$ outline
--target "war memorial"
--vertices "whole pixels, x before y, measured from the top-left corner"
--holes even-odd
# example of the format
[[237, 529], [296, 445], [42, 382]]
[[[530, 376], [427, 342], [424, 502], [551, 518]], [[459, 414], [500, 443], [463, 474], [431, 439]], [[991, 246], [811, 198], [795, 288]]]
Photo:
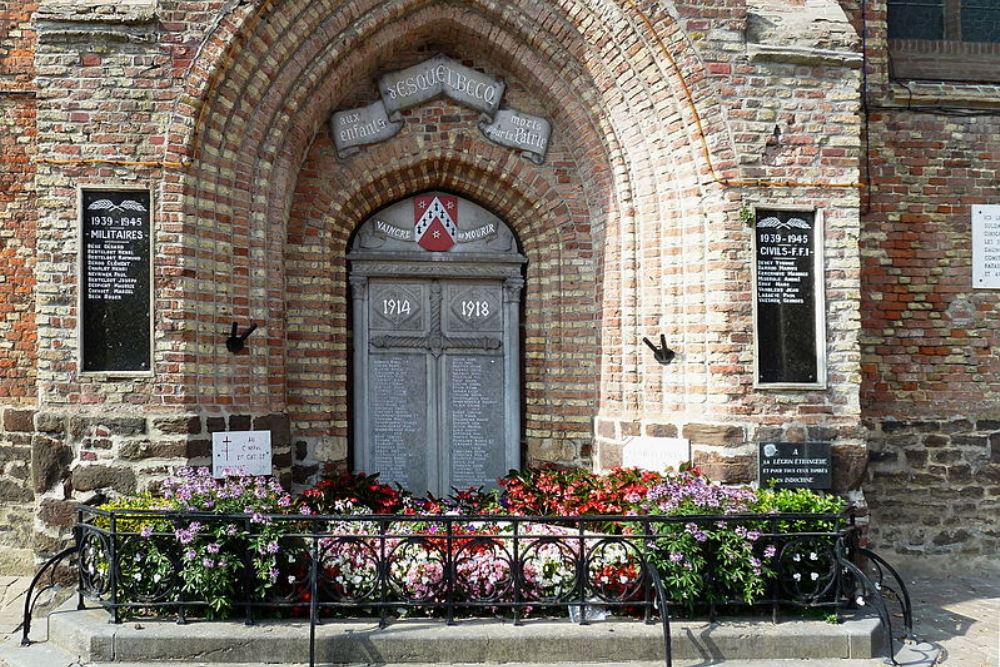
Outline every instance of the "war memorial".
[[[328, 0], [25, 0], [0, 6], [0, 573], [26, 574], [80, 538], [80, 522], [114, 533], [117, 520], [95, 508], [183, 488], [200, 498], [237, 497], [248, 489], [285, 507], [329, 493], [331, 483], [370, 475], [371, 493], [397, 487], [434, 502], [464, 489], [505, 490], [504, 507], [556, 515], [575, 508], [511, 495], [546, 488], [550, 497], [604, 488], [607, 514], [624, 514], [671, 479], [612, 478], [637, 489], [625, 502], [599, 480], [622, 467], [708, 479], [733, 513], [769, 506], [771, 489], [806, 489], [852, 510], [851, 544], [893, 560], [997, 568], [1000, 504], [1000, 308], [1000, 201], [995, 193], [1000, 161], [1000, 11], [976, 3], [890, 0], [567, 0], [343, 2]], [[548, 580], [523, 589], [542, 539], [525, 523], [504, 546], [514, 598], [468, 591], [465, 600], [524, 612]], [[570, 552], [582, 603], [598, 529], [583, 522]], [[637, 542], [614, 556], [648, 587], [651, 575]], [[444, 561], [449, 620], [462, 566], [449, 541]], [[225, 469], [272, 478], [275, 487], [219, 487]], [[360, 542], [375, 552], [401, 548], [389, 522]], [[392, 569], [381, 552], [374, 570], [354, 574], [384, 594]], [[190, 525], [125, 524], [123, 535], [173, 535]], [[275, 537], [270, 571], [294, 579], [282, 538]], [[93, 563], [115, 563], [118, 538], [96, 538]], [[387, 609], [386, 602], [340, 588], [330, 595]], [[648, 546], [666, 534], [651, 520], [639, 531]], [[220, 568], [218, 553], [202, 553], [195, 528], [191, 550]], [[560, 470], [567, 478], [530, 478], [531, 471]], [[643, 588], [647, 613], [654, 616], [654, 588]], [[741, 527], [769, 536], [778, 525]], [[315, 539], [310, 559], [330, 546]], [[638, 600], [615, 590], [623, 607]]]

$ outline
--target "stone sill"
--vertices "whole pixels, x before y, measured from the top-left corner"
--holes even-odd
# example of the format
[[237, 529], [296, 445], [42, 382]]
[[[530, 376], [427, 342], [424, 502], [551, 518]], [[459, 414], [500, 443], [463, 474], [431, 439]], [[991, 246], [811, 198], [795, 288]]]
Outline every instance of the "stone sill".
[[818, 65], [844, 67], [852, 69], [860, 69], [863, 61], [861, 53], [809, 47], [779, 46], [763, 44], [747, 43], [747, 53], [751, 62], [773, 62], [803, 65]]
[[893, 81], [888, 98], [885, 102], [887, 107], [902, 110], [912, 107], [936, 106], [987, 109], [1000, 109], [1000, 84], [983, 84], [934, 81], [911, 81], [905, 82]]

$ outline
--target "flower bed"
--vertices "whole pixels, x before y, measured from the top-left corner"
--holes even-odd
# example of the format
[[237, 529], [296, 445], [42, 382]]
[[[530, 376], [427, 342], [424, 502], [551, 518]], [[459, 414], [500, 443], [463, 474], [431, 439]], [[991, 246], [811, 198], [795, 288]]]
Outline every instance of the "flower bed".
[[146, 495], [119, 499], [99, 508], [82, 508], [79, 531], [81, 590], [116, 614], [172, 613], [213, 617], [268, 614], [376, 614], [383, 618], [399, 613], [496, 614], [566, 613], [567, 605], [599, 604], [622, 614], [653, 614], [654, 582], [661, 579], [669, 601], [690, 611], [714, 614], [719, 607], [837, 606], [846, 601], [833, 548], [853, 531], [840, 500], [804, 491], [754, 490], [713, 485], [695, 471], [664, 474], [619, 469], [605, 476], [574, 470], [538, 470], [514, 473], [500, 481], [500, 492], [461, 491], [448, 498], [416, 498], [361, 474], [329, 477], [295, 499], [270, 478], [233, 477], [214, 481], [205, 470], [184, 469], [164, 484], [162, 499]]

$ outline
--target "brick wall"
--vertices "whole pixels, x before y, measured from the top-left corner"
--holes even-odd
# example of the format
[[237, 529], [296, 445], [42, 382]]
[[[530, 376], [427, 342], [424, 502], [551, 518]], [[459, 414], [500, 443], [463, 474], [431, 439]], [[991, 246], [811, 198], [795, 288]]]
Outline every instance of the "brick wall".
[[[863, 204], [861, 248], [863, 268], [862, 407], [871, 438], [870, 478], [864, 488], [872, 510], [872, 538], [876, 545], [914, 554], [997, 555], [1000, 508], [1000, 358], [996, 352], [1000, 319], [995, 290], [972, 290], [971, 206], [998, 203], [995, 186], [1000, 177], [1000, 121], [994, 109], [1000, 101], [999, 86], [894, 80], [890, 79], [884, 2], [868, 3], [870, 142], [870, 195]], [[892, 62], [902, 65], [896, 52]]]
[[33, 521], [33, 492], [29, 480], [30, 434], [21, 433], [23, 408], [33, 405], [36, 399], [37, 336], [34, 291], [35, 278], [36, 206], [33, 157], [35, 153], [36, 113], [34, 56], [36, 37], [31, 24], [31, 15], [37, 8], [37, 2], [17, 0], [10, 2], [0, 1], [0, 157], [0, 414], [0, 534], [0, 572], [26, 573], [31, 567], [30, 548]]
[[30, 20], [38, 2], [13, 2], [0, 2], [0, 155], [4, 156], [0, 170], [0, 404], [14, 405], [31, 404], [35, 399], [36, 332], [34, 312], [34, 259], [36, 222], [32, 159], [35, 147], [36, 117], [34, 54], [35, 36]]

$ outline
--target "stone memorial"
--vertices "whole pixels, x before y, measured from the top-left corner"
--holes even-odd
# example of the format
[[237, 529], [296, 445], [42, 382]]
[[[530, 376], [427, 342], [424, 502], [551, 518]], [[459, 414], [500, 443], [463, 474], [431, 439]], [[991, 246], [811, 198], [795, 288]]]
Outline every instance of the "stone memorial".
[[255, 476], [272, 474], [271, 431], [224, 431], [212, 433], [212, 477], [220, 478], [231, 474]]
[[148, 190], [83, 189], [81, 199], [81, 367], [84, 372], [145, 373], [151, 371], [151, 196]]
[[622, 467], [633, 467], [656, 472], [662, 472], [668, 468], [679, 470], [681, 465], [691, 463], [691, 453], [690, 442], [685, 438], [681, 438], [646, 436], [633, 436], [625, 440], [622, 455]]
[[826, 338], [823, 295], [820, 281], [823, 275], [822, 248], [819, 220], [814, 211], [780, 211], [757, 209], [754, 239], [754, 291], [756, 384], [761, 385], [783, 385], [821, 387], [825, 385]]
[[448, 494], [453, 487], [494, 486], [498, 478], [520, 465], [520, 394], [518, 324], [523, 258], [506, 224], [474, 203], [446, 193], [429, 193], [405, 199], [375, 214], [360, 226], [349, 255], [354, 306], [354, 420], [353, 469], [378, 474], [383, 481], [396, 482], [416, 493]]
[[759, 470], [759, 482], [762, 487], [772, 485], [778, 488], [807, 488], [817, 490], [828, 490], [832, 488], [832, 457], [830, 444], [823, 442], [761, 442], [759, 446], [758, 466]]

